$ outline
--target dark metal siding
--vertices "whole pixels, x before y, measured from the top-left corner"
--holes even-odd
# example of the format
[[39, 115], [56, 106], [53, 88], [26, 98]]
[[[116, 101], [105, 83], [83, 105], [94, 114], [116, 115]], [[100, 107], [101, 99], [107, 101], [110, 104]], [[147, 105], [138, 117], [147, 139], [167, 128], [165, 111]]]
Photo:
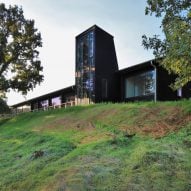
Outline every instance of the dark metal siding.
[[179, 99], [177, 95], [177, 91], [173, 91], [170, 86], [174, 81], [175, 80], [175, 76], [171, 74], [170, 76], [167, 71], [168, 70], [166, 70], [160, 66], [158, 66], [157, 69], [157, 100], [162, 101], [172, 100], [176, 100]]
[[[95, 98], [95, 102], [110, 101], [118, 101], [119, 99], [119, 81], [115, 72], [118, 71], [117, 57], [116, 56], [114, 41], [112, 36], [102, 30], [96, 27], [95, 32], [95, 69], [95, 93], [96, 97]], [[102, 80], [106, 78], [108, 85], [108, 97], [103, 99], [102, 94]]]
[[190, 82], [182, 88], [182, 96], [183, 98], [187, 98], [187, 99], [191, 97], [191, 82]]

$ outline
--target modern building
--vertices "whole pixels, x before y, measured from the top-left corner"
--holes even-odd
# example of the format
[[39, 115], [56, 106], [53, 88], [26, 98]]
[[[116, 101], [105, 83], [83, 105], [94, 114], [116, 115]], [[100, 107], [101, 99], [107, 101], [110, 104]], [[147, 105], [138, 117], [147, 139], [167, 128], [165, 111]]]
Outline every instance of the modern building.
[[87, 30], [76, 37], [76, 76], [75, 74], [76, 82], [76, 96], [78, 104], [87, 103], [94, 103], [104, 101], [110, 101], [117, 100], [116, 87], [117, 89], [117, 82], [115, 73], [118, 71], [118, 66], [114, 43], [113, 36], [106, 32], [102, 29], [97, 26], [93, 26]]
[[76, 90], [75, 86], [70, 86], [47, 94], [28, 100], [25, 101], [11, 106], [15, 111], [16, 112], [22, 112], [33, 111], [41, 109], [44, 110], [48, 108], [66, 107], [69, 106], [75, 105], [75, 90]]
[[156, 101], [177, 100], [181, 98], [189, 98], [191, 95], [191, 83], [177, 91], [173, 91], [170, 87], [170, 84], [174, 82], [175, 76], [169, 73], [158, 64], [156, 60], [152, 60], [120, 70], [118, 69], [118, 65], [114, 42], [114, 37], [99, 27], [95, 25], [77, 36], [76, 37], [76, 42], [75, 85], [53, 92], [41, 96], [24, 102], [13, 105], [12, 107], [18, 110], [23, 110], [23, 108], [27, 108], [30, 110], [34, 110], [42, 108], [61, 106], [65, 106], [69, 103], [75, 105], [103, 102], [119, 102], [141, 100], [151, 100]]
[[178, 100], [182, 98], [187, 98], [191, 97], [191, 85], [190, 83], [184, 87], [176, 91], [173, 91], [170, 86], [175, 80], [176, 76], [168, 73], [164, 68], [160, 66], [158, 62], [155, 60], [152, 60], [133, 66], [123, 69], [117, 72], [120, 79], [120, 101], [131, 101], [146, 100], [163, 101]]

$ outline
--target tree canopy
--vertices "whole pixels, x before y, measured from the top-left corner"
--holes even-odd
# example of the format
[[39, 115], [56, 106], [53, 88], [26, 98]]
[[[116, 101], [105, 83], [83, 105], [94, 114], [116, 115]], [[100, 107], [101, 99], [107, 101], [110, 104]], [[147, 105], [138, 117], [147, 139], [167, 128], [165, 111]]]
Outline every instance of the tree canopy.
[[168, 72], [176, 75], [177, 77], [174, 84], [172, 86], [173, 89], [177, 89], [185, 85], [191, 81], [191, 0], [147, 0], [147, 6], [145, 10], [145, 15], [153, 15], [153, 14], [157, 17], [161, 17], [162, 21], [161, 26], [164, 36], [163, 38], [158, 35], [155, 35], [151, 38], [143, 34], [143, 38], [142, 45], [147, 49], [153, 49], [153, 53], [156, 58], [161, 58], [161, 65], [168, 70]]
[[34, 20], [29, 20], [24, 18], [22, 7], [18, 7], [17, 5], [7, 7], [2, 2], [0, 5], [0, 95], [4, 94], [11, 89], [25, 94], [43, 81], [43, 75], [40, 73], [44, 70], [39, 59], [39, 53], [38, 48], [42, 46], [42, 41], [40, 32], [34, 26], [35, 23]]

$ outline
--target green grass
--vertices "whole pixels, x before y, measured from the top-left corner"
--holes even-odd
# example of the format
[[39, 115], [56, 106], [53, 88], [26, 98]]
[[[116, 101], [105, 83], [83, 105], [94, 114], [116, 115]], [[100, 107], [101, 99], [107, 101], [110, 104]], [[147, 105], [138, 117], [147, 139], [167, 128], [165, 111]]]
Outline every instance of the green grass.
[[[113, 104], [108, 103], [85, 106], [80, 106], [43, 112], [29, 113], [19, 115], [11, 119], [0, 119], [0, 190], [4, 191], [68, 191], [134, 191], [191, 191], [191, 102], [186, 100], [175, 102], [145, 102]], [[40, 156], [35, 156], [35, 151], [40, 151], [44, 154]]]

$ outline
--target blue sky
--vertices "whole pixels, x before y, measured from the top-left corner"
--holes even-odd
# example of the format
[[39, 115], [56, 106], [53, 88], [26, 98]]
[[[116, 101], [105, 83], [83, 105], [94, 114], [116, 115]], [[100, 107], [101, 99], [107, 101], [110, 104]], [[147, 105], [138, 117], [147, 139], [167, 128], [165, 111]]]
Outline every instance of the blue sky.
[[[43, 44], [43, 48], [40, 49], [40, 57], [44, 70], [45, 81], [28, 94], [26, 97], [28, 99], [75, 84], [74, 83], [75, 59], [75, 36], [95, 24], [99, 26], [114, 36], [115, 46], [118, 60], [118, 64], [120, 69], [146, 61], [153, 58], [152, 52], [145, 51], [141, 44], [141, 36], [144, 34], [151, 36], [155, 34], [160, 34], [160, 20], [154, 17], [146, 16], [144, 15], [144, 11], [146, 4], [146, 0], [64, 0], [9, 0], [1, 1], [7, 5], [11, 4], [12, 5], [16, 4], [22, 6], [26, 19], [34, 19], [36, 28], [38, 28], [42, 35]], [[8, 101], [9, 105], [23, 101], [24, 101], [24, 97], [17, 93], [12, 92], [8, 94]]]

